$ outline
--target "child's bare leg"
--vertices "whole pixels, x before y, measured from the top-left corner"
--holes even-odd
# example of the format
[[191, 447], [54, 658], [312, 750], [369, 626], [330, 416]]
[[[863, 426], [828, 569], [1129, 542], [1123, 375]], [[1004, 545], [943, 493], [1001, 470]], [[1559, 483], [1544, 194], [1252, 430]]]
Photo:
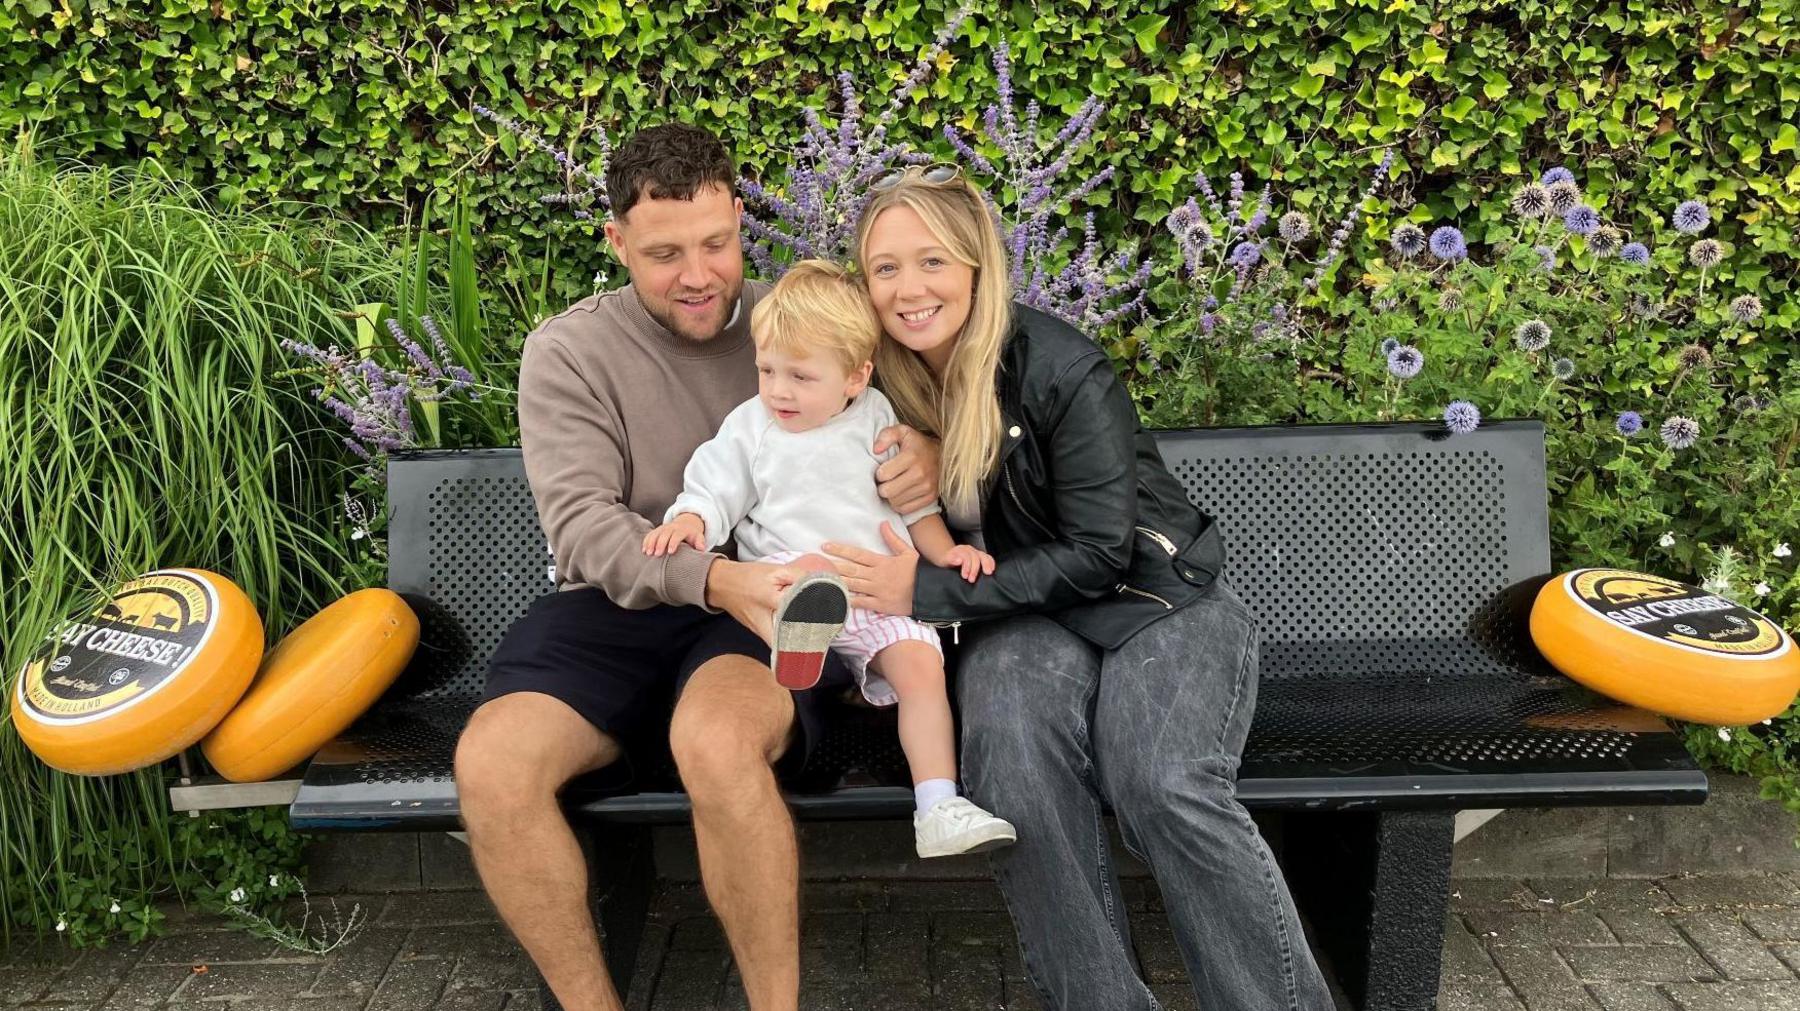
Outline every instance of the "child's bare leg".
[[887, 647], [870, 660], [870, 666], [893, 686], [899, 698], [899, 736], [915, 785], [931, 779], [955, 780], [957, 776], [954, 745], [955, 731], [948, 698], [943, 660], [938, 651], [926, 642], [906, 640]]

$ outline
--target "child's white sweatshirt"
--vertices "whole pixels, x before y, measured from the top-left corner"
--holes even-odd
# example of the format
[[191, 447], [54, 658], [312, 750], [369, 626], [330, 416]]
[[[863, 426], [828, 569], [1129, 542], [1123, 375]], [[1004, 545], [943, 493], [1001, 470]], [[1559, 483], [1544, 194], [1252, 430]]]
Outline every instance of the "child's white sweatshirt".
[[698, 447], [684, 471], [684, 488], [664, 516], [665, 523], [688, 511], [704, 519], [707, 547], [714, 547], [735, 535], [739, 560], [754, 561], [784, 550], [810, 552], [829, 541], [890, 553], [878, 530], [885, 519], [910, 544], [907, 525], [941, 510], [935, 503], [903, 518], [878, 495], [874, 469], [898, 450], [893, 448], [879, 457], [871, 451], [879, 431], [898, 422], [888, 399], [871, 386], [825, 424], [798, 434], [785, 431], [756, 396], [744, 402], [728, 414], [716, 436]]

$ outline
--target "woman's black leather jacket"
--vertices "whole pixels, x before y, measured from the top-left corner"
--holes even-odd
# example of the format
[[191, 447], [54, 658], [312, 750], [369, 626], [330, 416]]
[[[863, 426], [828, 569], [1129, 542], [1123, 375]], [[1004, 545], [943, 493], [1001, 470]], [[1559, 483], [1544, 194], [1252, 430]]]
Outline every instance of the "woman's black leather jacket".
[[982, 534], [997, 571], [970, 585], [955, 571], [921, 564], [915, 585], [914, 618], [941, 625], [1026, 613], [1044, 613], [1102, 648], [1116, 648], [1141, 628], [1194, 600], [1220, 573], [1225, 556], [1217, 524], [1190, 503], [1181, 484], [1169, 472], [1103, 351], [1075, 328], [1045, 313], [1015, 304], [1012, 330], [1002, 350], [997, 382], [1004, 428], [999, 464], [982, 509]]

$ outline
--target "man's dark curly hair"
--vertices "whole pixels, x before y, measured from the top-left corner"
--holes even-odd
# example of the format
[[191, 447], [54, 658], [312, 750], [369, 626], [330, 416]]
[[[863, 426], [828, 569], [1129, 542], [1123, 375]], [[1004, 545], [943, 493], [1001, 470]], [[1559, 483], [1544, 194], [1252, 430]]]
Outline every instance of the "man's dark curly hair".
[[640, 130], [613, 153], [606, 168], [606, 186], [611, 215], [621, 220], [640, 199], [692, 199], [703, 186], [717, 184], [736, 197], [734, 166], [722, 142], [706, 129], [679, 123], [671, 123]]

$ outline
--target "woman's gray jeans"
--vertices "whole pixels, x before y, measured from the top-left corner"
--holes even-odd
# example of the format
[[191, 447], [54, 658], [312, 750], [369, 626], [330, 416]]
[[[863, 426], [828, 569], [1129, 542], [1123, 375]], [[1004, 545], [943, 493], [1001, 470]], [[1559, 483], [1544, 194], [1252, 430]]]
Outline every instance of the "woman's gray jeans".
[[1024, 964], [1046, 1007], [1055, 1011], [1149, 1011], [1160, 1006], [1134, 968], [1127, 921], [1102, 819], [1102, 799], [1111, 803], [1127, 846], [1154, 873], [1201, 1008], [1222, 1011], [1328, 1011], [1333, 1005], [1273, 856], [1235, 794], [1235, 779], [1254, 708], [1258, 670], [1256, 628], [1244, 605], [1222, 578], [1194, 603], [1148, 626], [1117, 650], [1102, 651], [1046, 617], [1026, 616], [965, 628], [957, 675], [963, 742], [963, 775], [971, 799], [1017, 826], [1018, 843], [995, 853], [993, 865], [1020, 940]]

